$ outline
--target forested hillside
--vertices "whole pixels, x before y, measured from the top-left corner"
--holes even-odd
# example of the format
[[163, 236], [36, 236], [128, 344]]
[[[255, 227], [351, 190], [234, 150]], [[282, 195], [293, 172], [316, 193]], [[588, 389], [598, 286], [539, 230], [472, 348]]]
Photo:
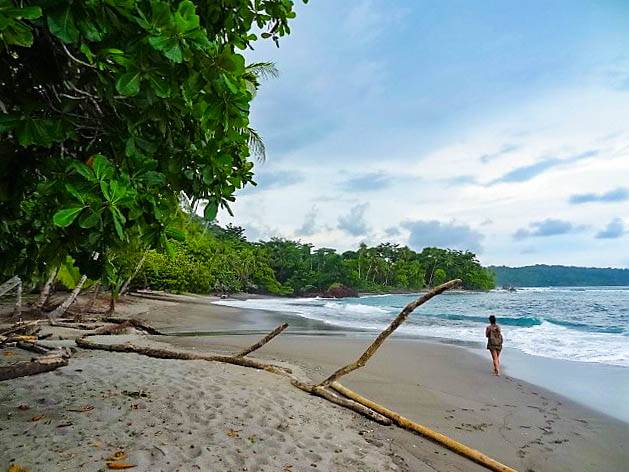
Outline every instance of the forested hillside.
[[[420, 254], [408, 248], [388, 243], [372, 247], [361, 244], [357, 250], [340, 254], [333, 249], [325, 248], [314, 249], [312, 244], [276, 238], [269, 241], [253, 243], [246, 240], [242, 228], [229, 226], [225, 229], [196, 218], [186, 224], [186, 235], [184, 239], [170, 241], [171, 251], [148, 250], [145, 265], [134, 282], [137, 287], [202, 293], [219, 292], [256, 292], [283, 295], [317, 294], [341, 285], [360, 291], [411, 291], [440, 284], [450, 279], [461, 278], [466, 289], [488, 290], [494, 287], [493, 274], [481, 266], [473, 253], [435, 248], [425, 248]], [[137, 260], [141, 257], [138, 252], [133, 259]]]
[[520, 267], [492, 266], [488, 268], [496, 274], [496, 285], [501, 286], [529, 287], [538, 286], [610, 286], [629, 285], [629, 269], [598, 268], [575, 267], [555, 265], [536, 265]]

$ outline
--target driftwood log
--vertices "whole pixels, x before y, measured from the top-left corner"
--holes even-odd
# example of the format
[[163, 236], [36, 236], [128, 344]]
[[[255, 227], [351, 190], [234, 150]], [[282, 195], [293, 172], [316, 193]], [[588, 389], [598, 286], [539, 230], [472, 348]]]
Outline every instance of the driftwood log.
[[141, 330], [151, 335], [163, 335], [163, 333], [140, 320], [136, 319], [131, 319], [112, 317], [103, 317], [102, 320], [106, 322], [113, 323], [127, 323], [131, 326]]
[[50, 326], [67, 328], [81, 330], [94, 330], [103, 326], [103, 324], [99, 323], [70, 322], [61, 321], [50, 319], [49, 322]]
[[21, 362], [5, 366], [0, 366], [0, 381], [26, 376], [33, 375], [54, 370], [60, 367], [68, 365], [68, 361], [67, 357], [55, 354], [34, 359], [29, 362]]
[[163, 359], [196, 360], [202, 360], [227, 363], [266, 371], [289, 378], [294, 386], [306, 392], [323, 398], [335, 404], [352, 410], [380, 424], [391, 425], [391, 420], [352, 400], [344, 398], [329, 389], [304, 383], [294, 377], [291, 370], [283, 367], [236, 355], [232, 356], [186, 352], [140, 346], [131, 343], [119, 344], [107, 344], [94, 342], [83, 337], [75, 340], [78, 346], [85, 349], [95, 349], [116, 352], [131, 352], [151, 357]]
[[236, 355], [238, 357], [243, 357], [257, 350], [266, 344], [271, 340], [281, 333], [288, 327], [288, 323], [283, 323], [259, 341]]
[[15, 335], [31, 335], [38, 331], [39, 329], [38, 325], [40, 321], [31, 321], [29, 322], [19, 322], [7, 328], [0, 330], [0, 340], [4, 338], [9, 337]]
[[461, 443], [445, 435], [428, 428], [366, 398], [337, 382], [333, 382], [330, 387], [345, 396], [364, 406], [369, 408], [390, 419], [397, 425], [405, 429], [413, 431], [455, 452], [496, 472], [517, 472], [516, 470], [501, 463], [480, 452]]
[[431, 299], [435, 296], [455, 287], [459, 286], [463, 282], [459, 279], [455, 279], [438, 286], [434, 288], [419, 298], [406, 305], [386, 329], [381, 332], [376, 339], [356, 361], [345, 366], [339, 369], [319, 384], [321, 386], [328, 386], [343, 376], [359, 368], [364, 366], [382, 344], [407, 318], [417, 307], [423, 304]]
[[35, 342], [17, 341], [16, 344], [18, 348], [31, 352], [39, 354], [48, 354], [51, 349]]
[[114, 344], [98, 343], [87, 339], [85, 337], [74, 340], [79, 347], [86, 349], [92, 349], [109, 351], [114, 352], [127, 352], [141, 354], [150, 357], [164, 359], [193, 360], [200, 360], [222, 362], [263, 370], [282, 375], [291, 374], [290, 369], [275, 365], [266, 363], [252, 359], [232, 356], [212, 354], [196, 353], [166, 349], [147, 347], [149, 346], [139, 346], [132, 343]]

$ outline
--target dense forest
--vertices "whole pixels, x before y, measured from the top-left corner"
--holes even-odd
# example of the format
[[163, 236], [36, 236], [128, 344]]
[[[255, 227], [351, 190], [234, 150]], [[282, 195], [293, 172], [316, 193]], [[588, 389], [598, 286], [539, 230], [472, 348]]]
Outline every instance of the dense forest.
[[171, 251], [148, 251], [145, 264], [134, 281], [135, 285], [167, 290], [203, 293], [216, 292], [256, 292], [280, 295], [299, 295], [324, 293], [331, 288], [343, 286], [359, 291], [379, 292], [392, 291], [412, 291], [440, 284], [450, 279], [461, 278], [466, 289], [486, 290], [494, 287], [493, 273], [481, 266], [473, 253], [437, 248], [425, 248], [421, 253], [388, 242], [371, 248], [362, 243], [357, 250], [339, 254], [336, 250], [327, 248], [314, 249], [312, 244], [278, 238], [254, 243], [247, 241], [242, 228], [233, 226], [221, 227], [193, 217], [186, 225], [184, 239], [170, 241]]
[[497, 285], [502, 286], [528, 287], [543, 286], [629, 286], [629, 269], [597, 268], [576, 267], [556, 265], [535, 265], [520, 267], [492, 266], [488, 268], [495, 273]]

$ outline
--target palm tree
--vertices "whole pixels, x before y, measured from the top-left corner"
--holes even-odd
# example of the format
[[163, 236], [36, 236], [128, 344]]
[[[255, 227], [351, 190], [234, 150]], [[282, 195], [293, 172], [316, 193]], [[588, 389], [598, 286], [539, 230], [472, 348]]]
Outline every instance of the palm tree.
[[[279, 72], [274, 63], [270, 62], [256, 62], [245, 67], [245, 76], [247, 90], [255, 97], [262, 80], [266, 80], [270, 78], [278, 78]], [[264, 162], [266, 159], [266, 148], [261, 136], [255, 129], [248, 127], [245, 131], [248, 135], [248, 144], [252, 155], [256, 157], [259, 162]]]

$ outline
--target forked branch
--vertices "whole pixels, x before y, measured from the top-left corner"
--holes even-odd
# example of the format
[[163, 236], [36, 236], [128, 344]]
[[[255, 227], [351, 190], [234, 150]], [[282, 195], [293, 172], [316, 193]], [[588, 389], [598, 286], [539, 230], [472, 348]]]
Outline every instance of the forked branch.
[[339, 369], [318, 385], [321, 386], [328, 386], [343, 376], [359, 368], [364, 366], [386, 339], [389, 336], [398, 328], [415, 309], [431, 299], [447, 290], [454, 288], [463, 282], [459, 279], [455, 279], [438, 286], [434, 288], [419, 298], [406, 305], [393, 321], [390, 324], [376, 339], [359, 358], [358, 360]]

